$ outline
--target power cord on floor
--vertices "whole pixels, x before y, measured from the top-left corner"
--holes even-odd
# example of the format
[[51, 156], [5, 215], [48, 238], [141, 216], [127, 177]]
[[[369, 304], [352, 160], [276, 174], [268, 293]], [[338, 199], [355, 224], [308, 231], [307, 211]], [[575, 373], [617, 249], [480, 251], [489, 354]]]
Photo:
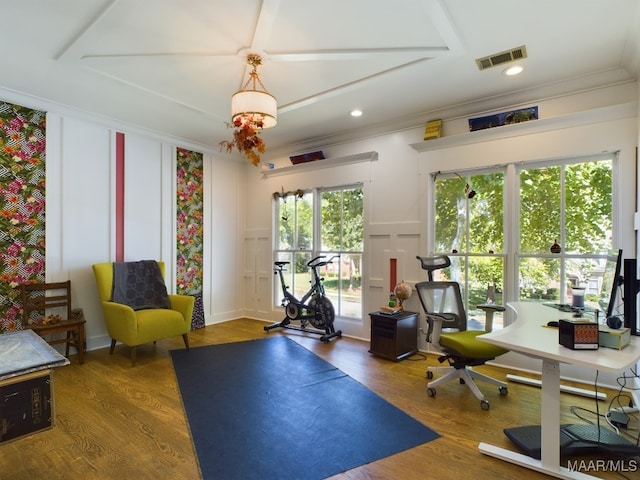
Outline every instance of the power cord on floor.
[[[633, 380], [640, 378], [635, 367], [633, 367], [628, 370], [632, 375], [627, 375], [627, 371], [617, 378], [617, 382], [620, 387], [618, 394], [611, 401], [609, 407], [609, 411], [614, 411], [620, 420], [617, 422], [623, 425], [627, 431], [632, 430], [637, 432], [639, 428], [629, 429], [628, 426], [632, 419], [637, 426], [639, 422], [637, 415], [632, 415], [632, 413], [637, 414], [640, 406], [633, 404], [633, 397], [626, 391], [638, 391], [640, 388], [634, 385]], [[629, 433], [625, 434], [634, 440], [636, 445], [640, 447], [640, 435], [636, 434], [635, 436]], [[614, 408], [614, 404], [618, 405]]]
[[[602, 414], [600, 412], [599, 402], [597, 398], [598, 387], [597, 382], [599, 372], [596, 373], [596, 377], [594, 385], [596, 395], [595, 399], [596, 411], [577, 406], [570, 406], [570, 412], [584, 422], [592, 424], [597, 424], [599, 430], [601, 418], [619, 435], [624, 436], [632, 441], [638, 446], [640, 446], [640, 435], [631, 432], [638, 432], [639, 428], [630, 428], [629, 425], [634, 422], [637, 426], [639, 421], [635, 412], [630, 412], [630, 408], [633, 407], [632, 397], [624, 390], [638, 390], [638, 388], [628, 384], [630, 380], [639, 377], [634, 369], [630, 369], [633, 375], [629, 376], [626, 372], [616, 380], [620, 388], [618, 393], [610, 402], [606, 413]], [[595, 421], [580, 414], [580, 412], [585, 412], [595, 416]]]
[[[600, 420], [602, 416], [608, 425], [619, 435], [624, 435], [633, 439], [634, 437], [630, 434], [624, 431], [619, 428], [620, 425], [615, 425], [612, 416], [615, 413], [620, 413], [611, 408], [615, 400], [625, 395], [622, 392], [625, 387], [622, 385], [619, 377], [618, 382], [621, 386], [620, 393], [610, 402], [608, 411], [604, 414], [600, 414], [600, 410], [598, 396], [598, 381], [599, 371], [596, 371], [596, 376], [594, 382], [594, 386], [595, 394], [594, 399], [596, 407], [596, 411], [589, 410], [582, 407], [574, 406], [570, 406], [570, 411], [581, 420], [587, 423], [594, 424], [594, 422], [587, 419], [579, 414], [578, 411], [582, 411], [587, 412], [596, 416], [596, 421], [598, 432], [598, 437], [597, 441], [600, 442]], [[622, 471], [615, 472], [623, 479], [630, 480]], [[635, 437], [636, 445], [638, 445], [639, 439]], [[628, 418], [625, 412], [624, 416]]]
[[[409, 356], [404, 358], [404, 360], [415, 361], [422, 361], [427, 360], [427, 356], [423, 353], [421, 352], [417, 352]], [[419, 358], [414, 358], [414, 357], [418, 357]]]

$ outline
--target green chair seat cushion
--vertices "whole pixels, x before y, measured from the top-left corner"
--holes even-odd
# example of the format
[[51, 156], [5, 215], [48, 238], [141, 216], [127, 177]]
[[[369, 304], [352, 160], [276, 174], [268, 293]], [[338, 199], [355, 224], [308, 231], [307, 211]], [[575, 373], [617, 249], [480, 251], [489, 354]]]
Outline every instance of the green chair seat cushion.
[[506, 350], [475, 338], [476, 337], [485, 333], [484, 331], [470, 330], [465, 331], [448, 333], [442, 333], [440, 336], [439, 344], [444, 348], [455, 352], [463, 357], [478, 359], [491, 359], [508, 352]]
[[164, 309], [144, 309], [136, 312], [138, 338], [139, 343], [144, 343], [158, 339], [170, 337], [187, 333], [190, 328], [190, 318], [188, 323], [179, 311]]

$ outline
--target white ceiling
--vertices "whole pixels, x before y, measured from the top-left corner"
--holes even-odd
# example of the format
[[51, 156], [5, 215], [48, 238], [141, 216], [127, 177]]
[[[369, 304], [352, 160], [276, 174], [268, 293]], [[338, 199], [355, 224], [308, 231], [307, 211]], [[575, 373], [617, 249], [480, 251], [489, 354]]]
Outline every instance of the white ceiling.
[[[247, 79], [246, 53], [254, 52], [262, 54], [261, 78], [268, 91], [278, 99], [278, 126], [263, 132], [268, 152], [295, 153], [370, 133], [423, 125], [427, 120], [455, 115], [468, 115], [562, 93], [636, 79], [640, 70], [640, 2], [636, 0], [265, 0], [0, 0], [2, 23], [0, 31], [0, 86], [212, 147], [231, 136], [224, 123], [230, 119], [230, 97]], [[529, 57], [522, 61], [525, 71], [513, 79], [502, 75], [502, 65], [480, 72], [474, 59], [524, 45]], [[365, 114], [358, 119], [348, 116], [351, 109], [360, 108]]]

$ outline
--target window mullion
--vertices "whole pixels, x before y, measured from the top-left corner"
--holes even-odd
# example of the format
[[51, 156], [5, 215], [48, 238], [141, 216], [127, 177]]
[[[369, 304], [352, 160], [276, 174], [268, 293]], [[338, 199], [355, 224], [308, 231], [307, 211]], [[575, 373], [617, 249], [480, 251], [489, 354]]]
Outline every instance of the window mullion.
[[[504, 286], [504, 302], [517, 301], [518, 290], [517, 288], [519, 273], [519, 255], [520, 251], [519, 247], [520, 243], [520, 200], [519, 189], [520, 191], [519, 170], [514, 164], [508, 164], [506, 171], [506, 189], [504, 201], [505, 251], [506, 256], [503, 288]], [[505, 323], [509, 324], [515, 316], [509, 310], [505, 319]]]
[[[566, 243], [567, 239], [566, 230], [566, 176], [566, 168], [564, 165], [560, 167], [560, 215], [559, 219], [560, 223], [559, 228], [559, 243], [563, 248], [561, 253], [566, 253]], [[563, 264], [564, 262], [564, 254], [563, 256]]]
[[319, 255], [322, 249], [322, 204], [322, 190], [317, 188], [312, 190], [314, 206], [313, 211], [313, 238], [312, 257]]
[[560, 223], [558, 227], [559, 231], [559, 237], [558, 241], [562, 248], [560, 255], [560, 301], [566, 304], [566, 273], [566, 243], [567, 239], [566, 230], [566, 217], [565, 213], [566, 205], [566, 187], [565, 181], [566, 165], [560, 165], [560, 204], [559, 221]]

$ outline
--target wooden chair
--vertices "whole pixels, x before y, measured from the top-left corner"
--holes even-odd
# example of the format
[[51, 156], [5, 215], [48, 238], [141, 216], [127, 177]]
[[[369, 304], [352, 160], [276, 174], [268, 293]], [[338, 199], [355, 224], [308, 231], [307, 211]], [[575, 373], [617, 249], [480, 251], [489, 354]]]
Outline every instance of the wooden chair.
[[[82, 309], [71, 309], [71, 288], [70, 281], [61, 282], [24, 284], [20, 285], [23, 314], [22, 319], [23, 327], [31, 329], [46, 340], [50, 345], [61, 344], [66, 344], [66, 351], [65, 356], [69, 357], [70, 346], [74, 346], [78, 353], [79, 364], [84, 364], [85, 340], [85, 321]], [[55, 337], [59, 333], [65, 333], [65, 338]]]

